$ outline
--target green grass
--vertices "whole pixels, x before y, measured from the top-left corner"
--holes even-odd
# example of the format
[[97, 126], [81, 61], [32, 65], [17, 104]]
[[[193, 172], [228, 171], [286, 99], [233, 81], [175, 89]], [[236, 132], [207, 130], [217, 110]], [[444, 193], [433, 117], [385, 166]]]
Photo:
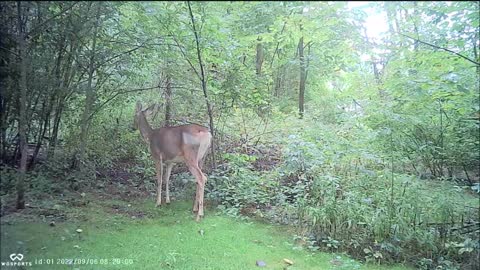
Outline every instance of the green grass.
[[[8, 257], [10, 253], [21, 253], [25, 255], [24, 261], [33, 263], [33, 269], [236, 269], [260, 269], [256, 264], [257, 259], [266, 262], [265, 269], [408, 269], [402, 266], [386, 267], [371, 265], [363, 265], [343, 255], [312, 252], [293, 243], [292, 234], [287, 227], [256, 222], [239, 220], [224, 216], [210, 209], [206, 210], [206, 217], [199, 223], [195, 222], [191, 213], [191, 203], [177, 202], [159, 209], [155, 208], [152, 200], [147, 202], [137, 201], [130, 204], [119, 201], [105, 201], [101, 203], [90, 203], [88, 207], [69, 209], [67, 221], [57, 222], [55, 226], [50, 226], [48, 221], [27, 221], [24, 216], [13, 215], [2, 218], [1, 235], [1, 262], [11, 261]], [[123, 210], [123, 214], [112, 213], [111, 208], [114, 205]], [[141, 212], [146, 215], [142, 218], [132, 218], [131, 213]], [[284, 258], [291, 260], [295, 263], [287, 268]], [[71, 265], [68, 259], [76, 259], [79, 264]], [[37, 264], [41, 258], [45, 261], [43, 265]], [[87, 265], [82, 259], [90, 260]], [[334, 258], [338, 265], [331, 263]], [[76, 229], [81, 229], [82, 233], [77, 233]]]

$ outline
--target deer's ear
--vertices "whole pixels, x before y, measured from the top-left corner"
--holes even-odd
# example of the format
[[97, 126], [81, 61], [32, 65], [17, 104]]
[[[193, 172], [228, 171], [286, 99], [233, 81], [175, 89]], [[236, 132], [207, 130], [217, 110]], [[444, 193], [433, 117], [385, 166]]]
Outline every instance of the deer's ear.
[[136, 106], [136, 110], [135, 108], [136, 112], [143, 110], [142, 109], [142, 105], [140, 101], [137, 101]]
[[153, 119], [156, 118], [157, 115], [161, 106], [157, 103], [155, 103], [143, 110], [143, 111], [147, 117], [149, 117]]

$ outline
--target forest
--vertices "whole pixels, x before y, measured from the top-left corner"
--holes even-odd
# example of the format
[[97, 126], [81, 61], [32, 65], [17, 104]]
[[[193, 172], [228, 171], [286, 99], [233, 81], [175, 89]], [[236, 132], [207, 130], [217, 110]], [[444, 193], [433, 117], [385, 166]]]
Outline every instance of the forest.
[[[0, 187], [1, 269], [13, 269], [383, 269], [480, 269], [480, 89], [480, 6], [478, 1], [433, 2], [415, 1], [380, 2], [314, 1], [185, 1], [1, 1], [0, 6]], [[163, 178], [165, 189], [160, 197]]]

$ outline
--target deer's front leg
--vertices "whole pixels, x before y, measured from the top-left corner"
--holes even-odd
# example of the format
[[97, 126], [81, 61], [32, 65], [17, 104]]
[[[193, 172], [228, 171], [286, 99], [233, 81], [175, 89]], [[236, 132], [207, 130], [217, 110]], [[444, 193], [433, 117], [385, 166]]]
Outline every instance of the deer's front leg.
[[157, 207], [161, 206], [161, 192], [162, 184], [163, 172], [162, 161], [161, 159], [155, 161], [156, 165], [157, 184], [157, 196], [156, 205]]
[[196, 187], [195, 198], [193, 202], [193, 210], [191, 210], [195, 213], [199, 212], [198, 211], [198, 198], [199, 190], [199, 186], [198, 182], [195, 182]]

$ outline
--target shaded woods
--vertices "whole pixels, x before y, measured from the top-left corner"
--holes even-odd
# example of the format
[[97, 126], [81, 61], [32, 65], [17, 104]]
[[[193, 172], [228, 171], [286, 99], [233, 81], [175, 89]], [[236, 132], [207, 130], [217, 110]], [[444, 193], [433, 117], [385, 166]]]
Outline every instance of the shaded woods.
[[[479, 4], [475, 2], [374, 2], [362, 6], [344, 2], [49, 2], [0, 2], [0, 112], [1, 215], [5, 216], [46, 201], [52, 202], [79, 193], [129, 193], [153, 199], [155, 187], [154, 165], [138, 131], [132, 131], [135, 103], [139, 101], [155, 109], [148, 121], [155, 127], [195, 123], [208, 127], [213, 135], [213, 142], [204, 166], [209, 179], [205, 189], [205, 200], [228, 215], [262, 219], [294, 226], [299, 233], [294, 237], [313, 250], [344, 251], [358, 259], [378, 263], [403, 262], [422, 269], [475, 269], [479, 263], [479, 125], [480, 119], [479, 96]], [[185, 167], [172, 171], [172, 183], [178, 198], [190, 196], [191, 189]], [[383, 15], [386, 32], [374, 35], [366, 22], [376, 13]]]

